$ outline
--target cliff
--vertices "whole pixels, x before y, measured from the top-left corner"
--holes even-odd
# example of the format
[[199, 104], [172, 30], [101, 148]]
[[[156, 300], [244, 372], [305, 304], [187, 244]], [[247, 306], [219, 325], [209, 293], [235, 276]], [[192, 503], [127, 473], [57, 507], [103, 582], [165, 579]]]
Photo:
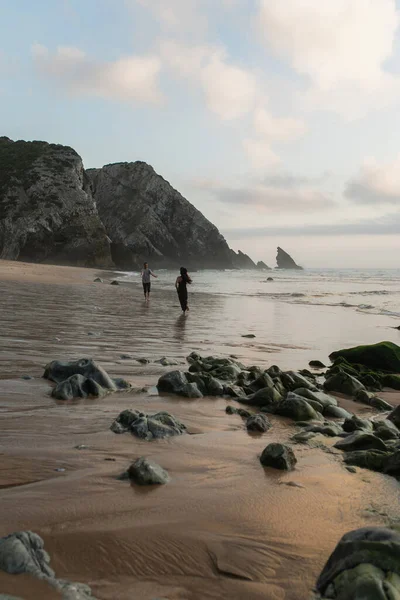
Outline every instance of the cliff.
[[147, 259], [154, 268], [185, 266], [189, 268], [249, 268], [243, 264], [255, 266], [251, 259], [240, 253], [234, 253], [216, 227], [149, 165], [143, 162], [138, 161], [133, 163], [119, 163], [107, 165], [100, 169], [89, 169], [87, 173], [92, 183], [92, 190], [100, 216], [113, 243], [112, 248], [114, 260], [117, 254], [122, 255], [124, 246], [126, 261], [130, 262], [127, 252], [131, 252], [133, 264]]
[[100, 219], [90, 190], [89, 181], [84, 171], [82, 161], [78, 154], [70, 147], [38, 141], [31, 142], [19, 141], [15, 142], [3, 136], [0, 141], [0, 258], [6, 259], [86, 266], [111, 266], [110, 244], [104, 227]]
[[298, 266], [289, 254], [279, 247], [278, 246], [276, 260], [278, 269], [292, 269], [301, 270], [304, 269], [300, 266]]

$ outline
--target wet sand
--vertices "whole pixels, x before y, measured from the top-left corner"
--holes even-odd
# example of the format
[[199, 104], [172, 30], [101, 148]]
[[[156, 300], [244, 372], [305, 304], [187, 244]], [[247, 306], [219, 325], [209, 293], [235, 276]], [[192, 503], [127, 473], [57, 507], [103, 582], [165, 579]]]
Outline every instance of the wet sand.
[[[216, 598], [290, 600], [307, 599], [319, 572], [343, 532], [367, 524], [385, 524], [398, 521], [398, 484], [394, 479], [364, 470], [351, 475], [344, 467], [339, 451], [296, 445], [297, 469], [289, 474], [262, 468], [257, 457], [270, 441], [286, 442], [296, 429], [291, 422], [271, 417], [274, 426], [263, 436], [248, 435], [239, 416], [225, 414], [225, 399], [189, 400], [158, 396], [153, 387], [164, 368], [154, 363], [144, 366], [120, 358], [121, 353], [154, 360], [166, 356], [182, 360], [192, 349], [204, 354], [237, 354], [244, 362], [268, 366], [275, 362], [285, 368], [296, 348], [268, 348], [267, 341], [248, 345], [231, 326], [224, 339], [211, 339], [219, 318], [218, 299], [203, 296], [187, 319], [178, 318], [177, 299], [166, 293], [155, 295], [147, 308], [137, 287], [91, 283], [98, 273], [88, 270], [0, 262], [0, 309], [2, 317], [0, 359], [1, 468], [0, 473], [0, 536], [27, 528], [42, 536], [57, 577], [88, 583], [99, 600], [152, 599], [195, 600]], [[51, 360], [75, 358], [91, 355], [113, 376], [124, 376], [134, 385], [134, 391], [114, 394], [101, 399], [57, 403], [49, 396], [50, 384], [41, 378], [45, 364]], [[148, 443], [127, 435], [115, 435], [108, 429], [113, 419], [126, 407], [152, 412], [167, 410], [187, 424], [189, 435]], [[171, 478], [169, 485], [146, 489], [115, 479], [138, 456], [150, 457], [169, 471]], [[29, 578], [0, 575], [0, 590], [26, 598], [58, 598], [53, 591], [41, 591], [42, 582], [31, 582]], [[340, 398], [341, 405], [353, 411], [371, 414], [368, 408]], [[388, 392], [386, 399], [398, 402], [400, 395]], [[306, 368], [305, 350], [299, 350]], [[144, 386], [150, 388], [147, 393], [136, 391]]]

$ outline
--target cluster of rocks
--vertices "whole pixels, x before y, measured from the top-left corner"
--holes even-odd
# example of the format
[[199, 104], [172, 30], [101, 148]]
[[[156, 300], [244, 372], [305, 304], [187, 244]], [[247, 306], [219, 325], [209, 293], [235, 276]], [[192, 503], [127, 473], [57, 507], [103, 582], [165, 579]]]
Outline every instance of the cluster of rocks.
[[180, 435], [186, 432], [186, 426], [171, 414], [167, 412], [162, 411], [152, 415], [149, 415], [139, 411], [127, 409], [121, 412], [117, 418], [113, 422], [110, 428], [112, 432], [119, 434], [129, 432], [137, 437], [148, 441]]
[[51, 395], [55, 398], [61, 400], [71, 400], [78, 397], [85, 398], [92, 396], [97, 397], [105, 395], [107, 393], [131, 388], [131, 384], [120, 378], [116, 378], [112, 379], [101, 366], [97, 365], [92, 359], [83, 358], [75, 361], [53, 361], [46, 366], [43, 377], [56, 383], [56, 385], [52, 390]]
[[341, 539], [325, 565], [317, 581], [316, 588], [315, 600], [393, 600], [400, 598], [400, 533], [390, 529], [377, 527], [366, 527], [345, 534]]
[[96, 600], [92, 595], [90, 587], [84, 584], [78, 583], [73, 583], [60, 579], [56, 578], [55, 572], [50, 568], [50, 558], [44, 547], [43, 539], [38, 535], [30, 531], [22, 531], [13, 533], [0, 539], [0, 569], [9, 574], [28, 574], [45, 581], [52, 587], [61, 593], [63, 600]]

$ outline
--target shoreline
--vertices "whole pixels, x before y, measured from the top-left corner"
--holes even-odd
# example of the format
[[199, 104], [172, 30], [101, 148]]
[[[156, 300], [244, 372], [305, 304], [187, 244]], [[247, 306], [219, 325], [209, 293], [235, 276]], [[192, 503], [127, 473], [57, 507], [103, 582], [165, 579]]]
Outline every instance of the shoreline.
[[[284, 342], [278, 349], [264, 339], [248, 340], [239, 337], [248, 331], [227, 331], [227, 339], [217, 342], [210, 337], [223, 306], [214, 300], [195, 302], [198, 313], [183, 320], [173, 314], [177, 298], [157, 291], [157, 312], [149, 312], [129, 286], [110, 286], [92, 283], [100, 270], [0, 262], [1, 307], [4, 320], [0, 358], [0, 409], [2, 417], [2, 470], [0, 484], [1, 536], [26, 528], [42, 536], [58, 577], [89, 584], [98, 600], [129, 600], [133, 595], [148, 600], [161, 596], [173, 600], [196, 600], [212, 598], [295, 600], [308, 599], [320, 570], [343, 533], [361, 526], [399, 522], [400, 511], [396, 510], [398, 484], [394, 479], [369, 471], [348, 472], [341, 459], [342, 453], [328, 447], [326, 439], [315, 438], [326, 446], [295, 446], [299, 461], [295, 471], [287, 473], [262, 470], [257, 457], [269, 442], [286, 442], [297, 430], [291, 421], [271, 415], [272, 429], [262, 436], [247, 433], [239, 416], [224, 413], [229, 400], [218, 398], [189, 399], [159, 396], [153, 390], [159, 375], [171, 368], [153, 362], [141, 366], [133, 359], [143, 357], [153, 361], [165, 356], [184, 362], [189, 349], [205, 353], [227, 355], [236, 351], [242, 363], [269, 366], [274, 362], [285, 367], [309, 367], [303, 357], [324, 358], [312, 348], [302, 350]], [[50, 383], [42, 378], [45, 363], [57, 358], [71, 359], [91, 355], [112, 377], [124, 377], [134, 385], [134, 392], [120, 392], [98, 399], [58, 402], [49, 396]], [[108, 431], [113, 420], [126, 407], [146, 411], [167, 410], [187, 424], [189, 435], [149, 443]], [[140, 489], [116, 478], [141, 454], [153, 459], [169, 471], [172, 482], [155, 490]], [[26, 597], [42, 584], [26, 577], [0, 575], [1, 591]], [[341, 397], [338, 404], [359, 414], [371, 416], [372, 409]], [[385, 392], [382, 396], [394, 405], [400, 403], [399, 392]], [[36, 597], [60, 597], [49, 591], [35, 591]], [[211, 325], [207, 327], [201, 316], [209, 314]], [[121, 354], [132, 354], [132, 359], [121, 359]], [[227, 326], [232, 330], [235, 311]]]

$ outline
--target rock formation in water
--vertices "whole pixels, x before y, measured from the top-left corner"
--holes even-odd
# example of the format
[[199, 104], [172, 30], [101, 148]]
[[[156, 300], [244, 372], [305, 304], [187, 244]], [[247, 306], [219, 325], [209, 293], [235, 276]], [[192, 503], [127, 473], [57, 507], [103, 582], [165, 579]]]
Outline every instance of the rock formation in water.
[[271, 270], [271, 269], [266, 263], [262, 261], [258, 261], [256, 265], [257, 269], [266, 270]]
[[0, 141], [0, 258], [4, 259], [86, 266], [112, 266], [110, 244], [104, 227], [99, 217], [90, 189], [89, 180], [84, 171], [82, 161], [78, 154], [70, 147], [37, 141], [31, 142], [19, 141], [15, 142], [3, 136]]
[[297, 265], [290, 255], [283, 250], [282, 248], [278, 247], [277, 252], [276, 260], [278, 269], [291, 269], [302, 270], [302, 267]]

